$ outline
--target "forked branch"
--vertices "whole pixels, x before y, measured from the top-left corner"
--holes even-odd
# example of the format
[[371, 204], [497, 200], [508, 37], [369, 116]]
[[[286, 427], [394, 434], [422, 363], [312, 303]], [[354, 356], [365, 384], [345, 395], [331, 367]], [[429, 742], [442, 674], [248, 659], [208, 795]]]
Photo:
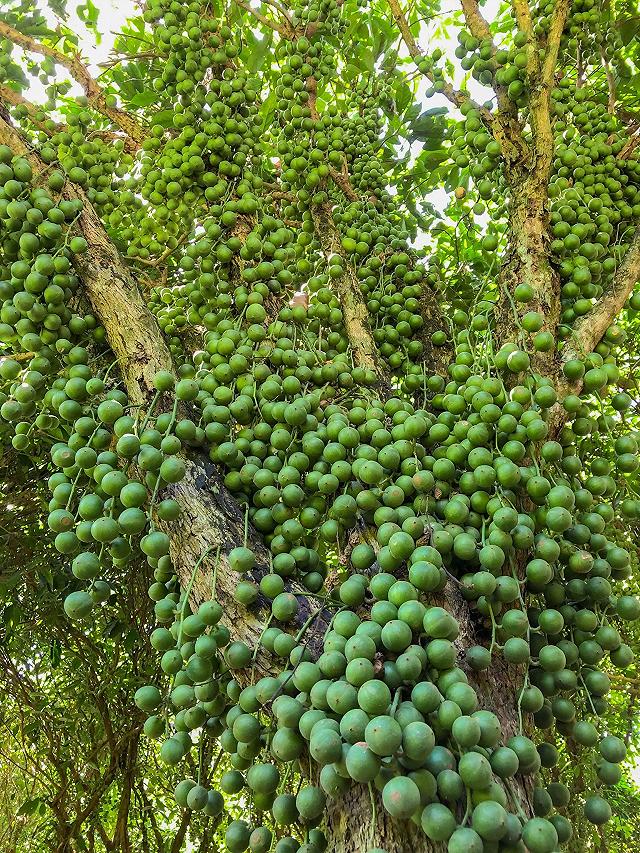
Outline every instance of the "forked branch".
[[25, 98], [17, 90], [5, 85], [0, 85], [0, 102], [15, 107], [22, 107], [26, 112], [29, 119], [36, 128], [49, 135], [66, 129], [66, 125], [55, 123], [52, 127], [44, 122], [39, 115], [43, 110]]
[[[519, 123], [515, 118], [511, 105], [506, 106], [504, 93], [497, 92], [501, 113], [495, 114], [472, 99], [468, 93], [456, 89], [447, 81], [438, 80], [439, 89], [450, 102], [459, 107], [466, 104], [478, 112], [487, 128], [501, 145], [504, 156], [510, 160], [517, 160], [528, 157], [529, 153], [528, 147], [523, 137]], [[412, 33], [408, 22], [400, 6], [399, 0], [387, 0], [390, 10], [410, 55], [416, 61], [424, 55]], [[430, 70], [419, 69], [433, 84], [437, 81]]]

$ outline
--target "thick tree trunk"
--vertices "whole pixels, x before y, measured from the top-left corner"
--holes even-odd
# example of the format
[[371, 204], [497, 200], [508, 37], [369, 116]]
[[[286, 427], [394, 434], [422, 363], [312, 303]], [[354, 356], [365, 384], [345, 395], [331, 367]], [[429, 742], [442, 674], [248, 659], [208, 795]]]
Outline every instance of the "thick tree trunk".
[[390, 817], [383, 807], [379, 793], [374, 790], [375, 816], [369, 790], [365, 785], [353, 785], [340, 798], [328, 801], [326, 821], [326, 831], [329, 853], [366, 853], [372, 848], [380, 848], [389, 853], [441, 853], [446, 849], [444, 845], [430, 841], [419, 826], [411, 821], [401, 821]]
[[[223, 609], [222, 621], [231, 631], [233, 639], [240, 639], [250, 647], [257, 647], [270, 610], [268, 602], [261, 595], [250, 609], [236, 602], [233, 595], [240, 576], [229, 567], [228, 551], [244, 542], [244, 515], [239, 505], [224, 487], [214, 466], [202, 460], [189, 463], [185, 478], [171, 488], [171, 494], [180, 504], [182, 511], [178, 520], [166, 528], [171, 540], [171, 555], [183, 589], [190, 588], [190, 601], [193, 608], [214, 595], [213, 578], [215, 573], [215, 597]], [[299, 610], [295, 625], [298, 629], [316, 612], [315, 629], [306, 640], [314, 651], [319, 653], [313, 642], [312, 636], [322, 637], [327, 628], [330, 615], [319, 606], [313, 608], [314, 599], [302, 594], [303, 590], [294, 584], [288, 584], [290, 591], [297, 595]], [[249, 528], [249, 545], [257, 557], [256, 567], [248, 577], [256, 581], [269, 571], [269, 553], [261, 538]], [[256, 671], [259, 675], [274, 674], [273, 665], [268, 655], [261, 651], [256, 658]], [[194, 575], [194, 569], [199, 560], [199, 569]]]

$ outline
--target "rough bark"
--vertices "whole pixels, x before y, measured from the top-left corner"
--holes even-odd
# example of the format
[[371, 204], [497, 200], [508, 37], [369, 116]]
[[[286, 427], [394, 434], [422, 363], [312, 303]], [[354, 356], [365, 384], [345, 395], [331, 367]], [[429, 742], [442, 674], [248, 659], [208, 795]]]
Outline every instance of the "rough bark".
[[[190, 584], [196, 562], [206, 554], [191, 586], [190, 602], [193, 608], [212, 597], [212, 578], [215, 569], [216, 579], [215, 596], [222, 606], [224, 613], [222, 621], [231, 630], [233, 639], [240, 639], [251, 647], [258, 647], [261, 634], [266, 625], [267, 601], [261, 596], [250, 609], [236, 602], [233, 596], [239, 577], [230, 567], [227, 557], [230, 550], [243, 542], [244, 516], [238, 504], [220, 482], [219, 475], [213, 465], [202, 460], [189, 462], [185, 479], [170, 488], [171, 495], [180, 503], [182, 510], [179, 520], [166, 528], [171, 540], [171, 554], [183, 588]], [[295, 584], [288, 584], [288, 589], [298, 597], [299, 611], [294, 627], [298, 629], [317, 611], [317, 616], [313, 623], [315, 629], [302, 641], [309, 643], [313, 653], [319, 654], [318, 638], [324, 636], [331, 613], [322, 609], [321, 602], [303, 595], [303, 590]], [[269, 552], [260, 538], [250, 530], [250, 546], [256, 555], [257, 564], [250, 577], [256, 581], [269, 572]], [[256, 672], [260, 675], [275, 674], [270, 657], [261, 650], [256, 659]]]
[[[183, 589], [190, 584], [196, 562], [205, 556], [191, 586], [191, 601], [194, 607], [211, 596], [212, 572], [217, 561], [216, 596], [224, 608], [223, 620], [236, 638], [256, 647], [265, 624], [263, 600], [249, 612], [232, 598], [238, 577], [231, 571], [226, 556], [229, 550], [243, 541], [244, 515], [222, 484], [218, 472], [204, 459], [189, 462], [186, 478], [170, 489], [183, 508], [180, 520], [169, 527], [172, 555]], [[115, 250], [88, 203], [78, 225], [90, 244], [89, 252], [78, 260], [78, 269], [87, 292], [121, 366], [123, 379], [132, 401], [145, 403], [151, 396], [151, 378], [158, 369], [171, 366], [171, 358], [153, 316], [149, 312], [130, 273]], [[546, 183], [542, 183], [535, 169], [520, 173], [518, 191], [514, 196], [510, 223], [513, 235], [505, 270], [507, 281], [525, 280], [531, 283], [542, 311], [548, 316], [558, 316], [557, 289], [547, 257]], [[430, 842], [416, 826], [389, 819], [376, 793], [376, 821], [372, 827], [370, 795], [366, 787], [358, 785], [328, 806], [329, 849], [335, 853], [362, 853], [370, 846], [382, 847], [390, 853], [430, 853], [443, 848]], [[515, 732], [515, 700], [520, 674], [497, 659], [488, 673], [470, 678], [484, 707], [493, 709], [501, 720], [505, 738]], [[379, 360], [355, 277], [347, 274], [335, 283], [342, 301], [346, 327], [359, 363], [380, 373]], [[445, 603], [463, 628], [458, 643], [460, 651], [475, 643], [484, 629], [451, 579], [443, 597], [432, 603]], [[257, 536], [250, 534], [258, 562], [255, 579], [268, 570], [268, 552]], [[318, 621], [323, 623], [322, 630], [310, 629], [310, 640], [317, 645], [327, 625], [328, 615], [319, 610]], [[315, 600], [300, 596], [301, 613], [297, 625], [313, 615], [308, 602]], [[256, 661], [257, 673], [270, 672], [269, 659], [260, 653]], [[16, 151], [16, 132], [0, 122], [0, 140], [8, 131], [13, 138], [11, 145]], [[406, 22], [398, 21], [406, 42], [411, 35]], [[331, 211], [324, 210], [323, 226], [328, 227]], [[397, 2], [389, 0], [396, 19]], [[20, 140], [21, 152], [32, 155]], [[414, 57], [420, 52], [413, 40], [415, 50], [409, 49]], [[339, 246], [332, 235], [332, 246]]]
[[369, 788], [364, 785], [352, 785], [339, 799], [329, 800], [327, 808], [327, 833], [330, 853], [365, 853], [371, 848], [380, 847], [388, 853], [442, 853], [447, 847], [429, 841], [420, 827], [410, 821], [401, 821], [390, 818], [382, 805], [379, 793], [375, 790], [375, 823]]
[[[64, 199], [81, 199], [83, 207], [77, 226], [87, 241], [90, 250], [74, 257], [75, 267], [83, 282], [86, 294], [105, 329], [109, 343], [118, 361], [123, 380], [132, 403], [137, 405], [147, 401], [153, 392], [152, 378], [159, 369], [173, 369], [169, 350], [155, 319], [147, 307], [130, 271], [122, 260], [83, 191], [68, 182], [63, 191]], [[36, 176], [48, 168], [28, 146], [13, 127], [0, 118], [0, 141], [29, 160]]]
[[[414, 822], [391, 819], [382, 804], [380, 793], [374, 788], [370, 791], [367, 786], [353, 784], [340, 798], [327, 801], [327, 833], [330, 853], [365, 853], [371, 848], [381, 848], [388, 853], [444, 853], [446, 845], [431, 841]], [[480, 707], [494, 712], [500, 721], [502, 729], [502, 743], [518, 732], [517, 698], [522, 685], [522, 672], [520, 668], [509, 666], [499, 655], [495, 655], [490, 670], [475, 674], [464, 662], [464, 651], [471, 646], [487, 640], [487, 633], [491, 630], [463, 598], [455, 581], [451, 579], [443, 593], [432, 597], [430, 604], [444, 607], [458, 620], [461, 630], [455, 644], [459, 652], [458, 666], [465, 671], [478, 696]], [[530, 813], [531, 778], [517, 777], [510, 781], [520, 805]]]
[[153, 390], [152, 379], [160, 369], [172, 369], [172, 361], [168, 347], [155, 319], [149, 310], [130, 272], [121, 260], [84, 193], [74, 188], [64, 189], [67, 197], [78, 196], [84, 201], [83, 210], [78, 223], [91, 251], [76, 256], [74, 264], [85, 286], [86, 294], [105, 328], [111, 349], [118, 360], [121, 374], [131, 401], [136, 404], [147, 402]]
[[[558, 275], [550, 264], [549, 251], [550, 237], [546, 166], [547, 157], [539, 158], [535, 155], [532, 165], [514, 167], [507, 169], [507, 178], [511, 193], [508, 230], [509, 240], [499, 276], [502, 292], [497, 310], [497, 329], [499, 344], [509, 341], [517, 342], [523, 336], [519, 326], [520, 318], [527, 312], [534, 311], [541, 313], [544, 319], [542, 330], [555, 335], [560, 316], [560, 289]], [[557, 372], [557, 358], [554, 350], [546, 353], [536, 353], [532, 359], [534, 368], [544, 375], [555, 376]], [[514, 288], [521, 283], [527, 284], [533, 289], [533, 299], [526, 303], [515, 303], [513, 296]]]

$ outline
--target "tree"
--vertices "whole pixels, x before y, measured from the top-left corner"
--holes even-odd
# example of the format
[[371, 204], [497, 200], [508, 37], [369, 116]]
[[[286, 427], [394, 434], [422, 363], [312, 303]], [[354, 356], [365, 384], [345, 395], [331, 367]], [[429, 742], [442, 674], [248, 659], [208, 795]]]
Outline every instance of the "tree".
[[[205, 833], [220, 825], [230, 851], [460, 851], [589, 849], [594, 839], [579, 823], [601, 827], [611, 815], [605, 787], [618, 783], [626, 733], [606, 728], [610, 673], [635, 666], [621, 624], [640, 615], [631, 575], [631, 531], [640, 513], [632, 372], [640, 304], [640, 162], [637, 155], [635, 6], [563, 0], [537, 7], [515, 0], [488, 22], [474, 0], [453, 13], [426, 2], [405, 11], [396, 0], [211, 5], [154, 0], [128, 21], [98, 79], [89, 72], [63, 5], [51, 3], [55, 26], [20, 2], [1, 14], [0, 147], [2, 439], [19, 464], [50, 473], [47, 521], [60, 570], [57, 618], [69, 620], [69, 647], [113, 613], [127, 613], [142, 560], [154, 574], [149, 593], [157, 625], [149, 636], [163, 674], [141, 677], [134, 698], [163, 762], [182, 776], [174, 795], [185, 815], [201, 811]], [[47, 87], [45, 105], [28, 100], [29, 70]], [[559, 755], [588, 753], [580, 777], [561, 765]], [[99, 37], [98, 10], [90, 3], [77, 8], [85, 25]], [[456, 33], [455, 57], [426, 42]], [[440, 214], [429, 195], [442, 187], [451, 197]], [[421, 111], [425, 95], [451, 103]]]

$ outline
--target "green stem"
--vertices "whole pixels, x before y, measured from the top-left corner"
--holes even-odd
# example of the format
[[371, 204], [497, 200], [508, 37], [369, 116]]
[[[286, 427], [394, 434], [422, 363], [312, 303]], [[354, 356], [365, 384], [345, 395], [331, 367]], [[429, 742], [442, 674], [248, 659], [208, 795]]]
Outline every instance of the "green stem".
[[[186, 589], [184, 595], [181, 610], [180, 626], [177, 641], [177, 647], [180, 648], [182, 639], [183, 624], [190, 594], [192, 590], [196, 575], [199, 568], [206, 556], [213, 550], [213, 545], [205, 550], [196, 562]], [[216, 562], [216, 569], [217, 567], [217, 560], [219, 559], [220, 549], [218, 546], [218, 554]], [[215, 575], [215, 568], [214, 570], [214, 577]]]

